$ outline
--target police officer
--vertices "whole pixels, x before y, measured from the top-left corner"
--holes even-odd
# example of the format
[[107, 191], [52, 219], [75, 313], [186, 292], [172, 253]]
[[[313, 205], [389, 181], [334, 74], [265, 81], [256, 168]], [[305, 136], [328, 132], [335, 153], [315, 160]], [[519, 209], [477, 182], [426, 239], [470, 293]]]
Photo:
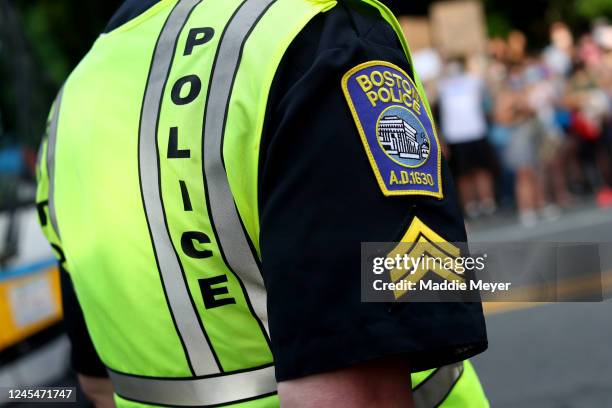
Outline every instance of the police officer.
[[112, 388], [117, 407], [196, 406], [277, 407], [281, 401], [287, 407], [402, 407], [484, 407], [488, 404], [468, 358], [484, 350], [487, 343], [481, 307], [478, 303], [405, 303], [393, 305], [360, 302], [360, 242], [393, 242], [412, 234], [432, 234], [447, 241], [466, 241], [463, 221], [427, 103], [398, 24], [392, 14], [377, 1], [289, 0], [129, 0], [122, 6], [62, 88], [51, 111], [47, 136], [42, 146], [37, 199], [42, 226], [61, 263], [66, 320], [73, 347], [73, 363], [89, 395], [104, 405]]

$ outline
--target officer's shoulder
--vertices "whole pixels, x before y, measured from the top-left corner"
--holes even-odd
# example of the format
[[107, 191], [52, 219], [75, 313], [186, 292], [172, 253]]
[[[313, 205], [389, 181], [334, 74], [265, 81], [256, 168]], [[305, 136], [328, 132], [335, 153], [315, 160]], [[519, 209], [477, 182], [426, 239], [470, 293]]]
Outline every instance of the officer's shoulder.
[[158, 0], [125, 0], [115, 12], [107, 24], [102, 33], [108, 33], [123, 25], [142, 14], [160, 1]]
[[397, 38], [396, 34], [389, 22], [382, 17], [380, 10], [369, 4], [360, 0], [345, 0], [339, 2], [339, 9], [346, 13], [350, 19], [357, 35], [361, 38], [376, 42], [380, 42], [383, 45], [396, 44]]
[[306, 26], [301, 35], [297, 39], [311, 44], [316, 43], [319, 52], [327, 48], [340, 48], [349, 46], [357, 40], [365, 40], [373, 45], [388, 46], [398, 46], [397, 37], [393, 28], [381, 15], [378, 9], [360, 0], [342, 0], [332, 9], [316, 17]]

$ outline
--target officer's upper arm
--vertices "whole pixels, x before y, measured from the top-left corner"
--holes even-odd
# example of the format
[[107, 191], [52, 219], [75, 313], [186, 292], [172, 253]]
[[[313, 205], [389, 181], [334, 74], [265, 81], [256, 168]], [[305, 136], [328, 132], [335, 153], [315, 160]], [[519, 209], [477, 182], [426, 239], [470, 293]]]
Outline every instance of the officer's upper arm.
[[406, 359], [399, 359], [384, 359], [366, 363], [358, 364], [346, 368], [289, 381], [279, 383], [278, 390], [281, 405], [296, 408], [316, 407], [321, 408], [345, 406], [354, 408], [387, 407], [398, 407], [409, 408], [413, 406], [412, 396], [409, 372], [410, 368]]
[[[450, 242], [465, 240], [465, 231], [446, 168], [437, 151], [437, 141], [427, 123], [417, 126], [427, 115], [422, 104], [418, 111], [414, 102], [422, 99], [411, 88], [408, 62], [391, 28], [379, 19], [361, 35], [352, 28], [375, 18], [361, 14], [354, 18], [338, 7], [312, 22], [292, 45], [278, 71], [271, 94], [261, 150], [260, 186], [260, 241], [264, 278], [268, 295], [269, 325], [278, 381], [285, 381], [349, 367], [356, 364], [392, 356], [408, 360], [414, 369], [433, 368], [469, 357], [487, 346], [480, 305], [407, 303], [390, 306], [383, 303], [364, 303], [360, 301], [360, 242], [398, 242], [416, 216]], [[418, 133], [429, 132], [429, 140], [417, 135], [418, 150], [413, 155], [417, 170], [432, 177], [431, 182], [412, 187], [391, 180], [389, 163], [370, 156], [368, 149], [375, 140], [363, 140], [370, 136], [372, 120], [356, 109], [367, 109], [368, 95], [361, 101], [355, 100], [371, 90], [364, 80], [365, 91], [358, 82], [343, 92], [342, 79], [353, 74], [364, 75], [363, 68], [378, 69], [383, 78], [369, 76], [371, 82], [388, 81], [389, 87], [406, 94], [406, 111], [398, 109], [386, 116], [400, 116], [405, 122], [417, 117], [412, 126]], [[397, 67], [402, 71], [384, 72], [387, 67]]]

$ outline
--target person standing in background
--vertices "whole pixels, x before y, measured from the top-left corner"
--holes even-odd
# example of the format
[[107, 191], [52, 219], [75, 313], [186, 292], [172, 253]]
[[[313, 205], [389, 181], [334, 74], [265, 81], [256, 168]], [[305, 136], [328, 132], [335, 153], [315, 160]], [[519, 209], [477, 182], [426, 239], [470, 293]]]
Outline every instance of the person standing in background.
[[483, 79], [465, 71], [465, 60], [455, 60], [448, 65], [446, 78], [440, 81], [438, 89], [441, 128], [443, 137], [449, 145], [451, 170], [456, 180], [465, 214], [470, 218], [476, 218], [482, 214], [487, 215], [493, 214], [496, 209], [493, 188], [492, 170], [495, 166], [494, 154], [486, 138], [487, 132], [487, 126], [484, 108], [484, 101], [485, 89]]

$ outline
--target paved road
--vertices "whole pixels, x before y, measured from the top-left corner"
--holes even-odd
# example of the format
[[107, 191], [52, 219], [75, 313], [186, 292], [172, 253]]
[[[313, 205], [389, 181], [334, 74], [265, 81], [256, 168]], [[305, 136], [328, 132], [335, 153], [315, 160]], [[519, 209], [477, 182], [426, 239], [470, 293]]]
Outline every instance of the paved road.
[[[571, 303], [543, 305], [520, 310], [502, 312], [487, 316], [487, 320], [490, 349], [473, 360], [493, 407], [508, 408], [603, 408], [612, 407], [612, 300], [601, 303]], [[565, 215], [557, 221], [544, 223], [529, 229], [512, 225], [493, 228], [485, 223], [471, 226], [471, 239], [476, 242], [493, 241], [605, 242], [612, 242], [612, 211], [603, 211], [588, 207]], [[612, 253], [604, 253], [601, 264], [612, 265]]]
[[[490, 345], [489, 350], [473, 360], [493, 407], [506, 408], [612, 408], [612, 300], [604, 303], [580, 303], [551, 304], [511, 311], [503, 311], [488, 315], [487, 320]], [[551, 242], [612, 242], [612, 211], [603, 211], [587, 206], [562, 216], [558, 221], [543, 223], [529, 229], [517, 226], [510, 217], [499, 217], [470, 225], [470, 239], [474, 242], [546, 241]], [[603, 254], [602, 264], [612, 266], [612, 251]], [[74, 379], [66, 379], [58, 382], [63, 385], [74, 384]], [[86, 402], [82, 400], [73, 407], [87, 407]]]
[[567, 408], [588, 407], [599, 408], [612, 407], [612, 302], [596, 304], [552, 304], [529, 309], [499, 314], [487, 317], [490, 346], [488, 351], [473, 360], [493, 407], [510, 408]]

